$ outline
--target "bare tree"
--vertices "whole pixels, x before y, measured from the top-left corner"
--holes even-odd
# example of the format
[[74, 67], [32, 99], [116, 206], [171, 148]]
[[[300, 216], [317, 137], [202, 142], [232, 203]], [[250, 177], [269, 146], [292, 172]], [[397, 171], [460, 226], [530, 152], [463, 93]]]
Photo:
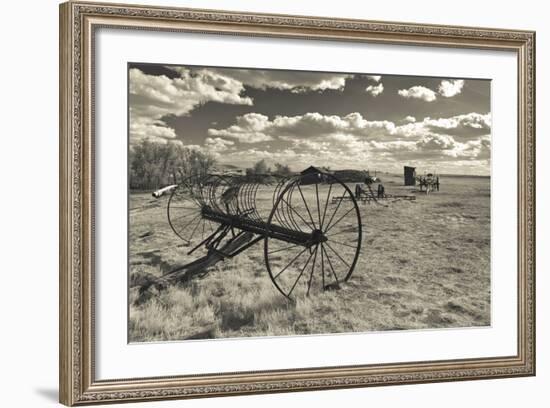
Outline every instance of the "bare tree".
[[254, 164], [253, 169], [254, 174], [258, 175], [261, 174], [267, 174], [271, 172], [271, 170], [267, 165], [265, 159], [261, 159], [261, 160]]
[[292, 172], [289, 167], [288, 165], [284, 165], [280, 163], [275, 163], [275, 169], [274, 173], [281, 176], [288, 176], [292, 174]]
[[144, 139], [131, 146], [129, 159], [130, 163], [129, 167], [130, 173], [130, 189], [153, 189], [161, 187], [168, 184], [177, 183], [190, 176], [202, 176], [208, 173], [215, 164], [214, 158], [197, 150], [187, 148], [178, 143], [170, 142], [164, 144], [152, 142], [148, 139]]

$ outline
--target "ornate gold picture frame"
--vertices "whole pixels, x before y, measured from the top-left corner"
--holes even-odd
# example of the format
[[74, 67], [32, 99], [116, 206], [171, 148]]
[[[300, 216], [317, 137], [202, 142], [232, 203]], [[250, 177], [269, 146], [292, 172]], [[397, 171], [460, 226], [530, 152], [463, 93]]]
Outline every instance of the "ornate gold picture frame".
[[[60, 5], [60, 337], [60, 402], [67, 405], [139, 401], [356, 387], [525, 376], [535, 375], [535, 32], [526, 31], [354, 20], [126, 5], [70, 2]], [[230, 372], [173, 376], [100, 379], [96, 377], [95, 314], [95, 257], [94, 228], [96, 183], [95, 176], [95, 38], [96, 30], [106, 27], [110, 29], [229, 35], [243, 37], [263, 37], [405, 46], [409, 45], [513, 52], [517, 57], [517, 176], [509, 178], [517, 180], [517, 352], [512, 355], [473, 358], [377, 364], [361, 364], [239, 372]]]

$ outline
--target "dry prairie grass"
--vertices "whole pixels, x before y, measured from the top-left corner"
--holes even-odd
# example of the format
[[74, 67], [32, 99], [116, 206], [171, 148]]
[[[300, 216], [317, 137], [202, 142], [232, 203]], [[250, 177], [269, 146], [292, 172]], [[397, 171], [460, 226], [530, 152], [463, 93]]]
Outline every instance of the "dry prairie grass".
[[[415, 202], [398, 201], [384, 207], [368, 204], [360, 204], [363, 223], [363, 239], [360, 257], [351, 279], [338, 290], [321, 292], [289, 302], [274, 287], [265, 269], [262, 242], [238, 256], [215, 265], [204, 278], [195, 280], [184, 286], [174, 286], [138, 304], [136, 288], [129, 291], [129, 338], [131, 342], [252, 336], [268, 336], [331, 333], [483, 326], [490, 325], [490, 178], [443, 177], [441, 191], [427, 195], [419, 194]], [[166, 199], [155, 200], [144, 194], [134, 194], [130, 200], [130, 233], [129, 280], [132, 286], [148, 275], [160, 276], [174, 267], [193, 260], [201, 254], [186, 255], [188, 248], [174, 235], [166, 219]], [[401, 177], [383, 176], [387, 193], [401, 194], [411, 192], [401, 185]], [[259, 196], [260, 207], [265, 211], [271, 207], [271, 195]]]

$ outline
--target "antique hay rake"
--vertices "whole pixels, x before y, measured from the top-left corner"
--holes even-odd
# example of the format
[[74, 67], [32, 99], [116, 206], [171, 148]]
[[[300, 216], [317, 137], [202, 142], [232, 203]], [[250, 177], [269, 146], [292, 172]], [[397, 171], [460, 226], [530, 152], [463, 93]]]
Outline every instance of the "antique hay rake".
[[[168, 221], [173, 231], [184, 243], [190, 255], [198, 251], [205, 251], [206, 255], [169, 273], [173, 276], [179, 273], [181, 280], [187, 275], [205, 274], [206, 267], [226, 258], [232, 258], [261, 241], [264, 245], [263, 256], [266, 269], [275, 287], [287, 298], [304, 295], [329, 289], [336, 289], [351, 276], [360, 253], [362, 234], [361, 217], [357, 203], [350, 189], [334, 175], [322, 172], [283, 178], [269, 175], [260, 175], [254, 180], [244, 176], [208, 175], [201, 177], [189, 177], [172, 190], [167, 207]], [[346, 199], [334, 201], [332, 197], [346, 197]]]

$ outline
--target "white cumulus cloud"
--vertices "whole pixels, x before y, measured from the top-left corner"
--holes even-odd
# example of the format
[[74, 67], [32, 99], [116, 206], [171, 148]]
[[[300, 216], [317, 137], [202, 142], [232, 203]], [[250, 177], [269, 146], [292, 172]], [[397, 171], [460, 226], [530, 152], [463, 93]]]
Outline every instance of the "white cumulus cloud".
[[489, 134], [491, 130], [492, 121], [490, 113], [484, 114], [480, 114], [472, 111], [471, 113], [459, 115], [447, 118], [436, 118], [438, 119], [426, 118], [423, 121], [423, 125], [433, 132], [438, 133], [445, 133], [466, 138], [470, 138], [481, 135]]
[[209, 72], [195, 73], [191, 75], [190, 71], [183, 68], [178, 71], [181, 76], [171, 79], [166, 76], [149, 75], [136, 68], [131, 68], [129, 74], [130, 110], [130, 140], [137, 140], [148, 137], [155, 141], [161, 141], [160, 139], [175, 139], [175, 131], [163, 121], [164, 117], [170, 115], [180, 116], [188, 114], [198, 106], [210, 101], [232, 104], [252, 105], [252, 99], [241, 95], [245, 87], [238, 81]]
[[258, 113], [249, 113], [236, 118], [236, 124], [224, 129], [209, 129], [208, 132], [209, 136], [220, 137], [235, 139], [242, 143], [255, 143], [268, 141], [274, 138], [269, 134], [273, 126], [268, 117]]
[[378, 82], [380, 81], [382, 77], [379, 75], [367, 75], [367, 77], [368, 79], [373, 81]]
[[461, 93], [464, 85], [465, 80], [442, 80], [438, 88], [438, 92], [443, 96], [449, 98]]
[[[271, 89], [288, 90], [295, 93], [299, 93], [311, 91], [340, 90], [344, 89], [347, 78], [351, 78], [354, 75], [342, 74], [278, 70], [267, 70], [224, 68], [203, 68], [197, 72], [208, 73], [229, 78], [249, 87], [262, 90]], [[167, 68], [177, 71], [187, 68], [167, 66]]]
[[437, 100], [436, 93], [432, 90], [423, 86], [414, 86], [408, 89], [402, 89], [398, 91], [398, 94], [403, 97], [408, 99], [410, 98], [423, 100], [427, 102], [431, 102]]
[[324, 115], [317, 112], [311, 112], [303, 115], [289, 116], [276, 116], [272, 119], [265, 115], [257, 113], [250, 113], [237, 117], [235, 124], [223, 129], [216, 129], [212, 128], [208, 130], [209, 136], [236, 140], [242, 143], [254, 143], [278, 139], [292, 141], [316, 140], [320, 141], [329, 140], [350, 141], [357, 137], [364, 140], [376, 140], [380, 142], [388, 140], [418, 140], [429, 134], [457, 136], [463, 139], [474, 139], [480, 136], [490, 134], [491, 128], [491, 114], [472, 113], [443, 118], [425, 118], [421, 121], [416, 121], [415, 117], [407, 117], [403, 124], [398, 125], [391, 121], [366, 120], [360, 113], [356, 112], [343, 116], [333, 115]]
[[384, 87], [382, 83], [377, 84], [376, 86], [372, 85], [367, 86], [366, 91], [368, 93], [375, 97], [383, 93]]

